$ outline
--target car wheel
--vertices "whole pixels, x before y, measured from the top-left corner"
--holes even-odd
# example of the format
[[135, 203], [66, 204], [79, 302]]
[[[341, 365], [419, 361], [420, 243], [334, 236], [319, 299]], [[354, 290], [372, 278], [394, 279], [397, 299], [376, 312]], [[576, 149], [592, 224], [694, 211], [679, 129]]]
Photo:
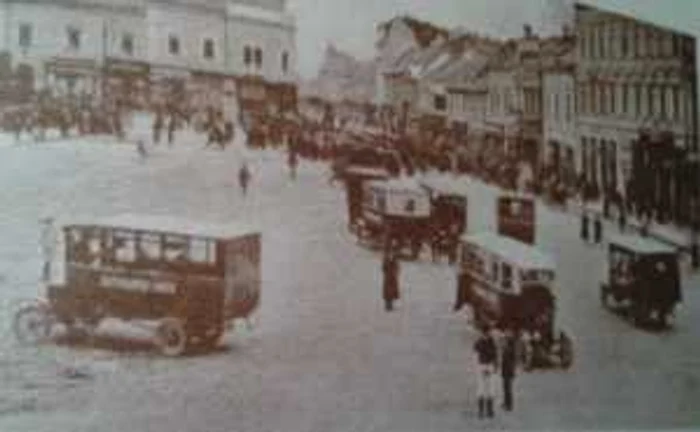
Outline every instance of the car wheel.
[[166, 318], [161, 321], [156, 331], [155, 339], [155, 343], [162, 354], [168, 357], [177, 357], [182, 355], [186, 352], [188, 343], [188, 336], [185, 330], [184, 322], [176, 318]]
[[46, 341], [50, 338], [53, 325], [53, 320], [46, 306], [39, 304], [33, 304], [21, 308], [15, 315], [13, 322], [13, 328], [16, 338], [21, 344], [28, 345], [41, 343]]

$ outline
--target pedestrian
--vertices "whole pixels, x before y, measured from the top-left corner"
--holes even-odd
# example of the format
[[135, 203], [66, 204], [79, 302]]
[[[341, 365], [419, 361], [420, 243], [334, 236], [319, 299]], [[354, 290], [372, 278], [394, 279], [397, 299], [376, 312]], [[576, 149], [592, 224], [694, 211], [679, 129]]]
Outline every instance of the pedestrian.
[[241, 189], [244, 196], [245, 196], [247, 192], [247, 188], [250, 180], [251, 174], [248, 168], [246, 163], [243, 164], [239, 171], [239, 185]]
[[620, 232], [624, 232], [626, 230], [627, 220], [627, 213], [626, 206], [621, 202], [618, 213], [618, 220], [619, 228]]
[[389, 247], [384, 255], [383, 270], [383, 274], [384, 278], [383, 283], [383, 296], [385, 304], [385, 311], [393, 311], [394, 307], [394, 302], [399, 299], [399, 284], [398, 280], [399, 272], [399, 264], [397, 259], [393, 250]]
[[54, 219], [51, 217], [47, 217], [40, 220], [41, 226], [41, 238], [40, 240], [44, 262], [42, 274], [42, 278], [43, 282], [48, 283], [51, 279], [51, 266], [54, 256], [57, 244], [57, 233], [54, 224]]
[[170, 120], [168, 126], [168, 142], [169, 146], [172, 146], [174, 141], [176, 128], [177, 128], [177, 122], [176, 113], [172, 111], [170, 118]]
[[153, 125], [153, 140], [154, 144], [159, 144], [160, 140], [161, 129], [163, 128], [163, 124], [164, 122], [162, 113], [160, 109], [161, 108], [157, 108], [155, 117]]
[[295, 149], [291, 149], [289, 153], [288, 164], [289, 166], [291, 179], [294, 180], [296, 179], [296, 169], [298, 165], [298, 158]]
[[141, 161], [145, 161], [148, 155], [146, 150], [145, 145], [143, 140], [139, 139], [137, 142], [137, 151]]
[[588, 214], [585, 210], [582, 215], [581, 222], [581, 239], [585, 242], [587, 243], [589, 239], [589, 226], [590, 222]]
[[511, 329], [506, 329], [505, 336], [502, 347], [500, 366], [501, 364], [501, 373], [503, 392], [503, 409], [507, 411], [512, 411], [514, 403], [513, 398], [513, 383], [515, 378], [516, 372], [517, 346], [518, 339], [515, 332]]
[[602, 221], [600, 216], [596, 216], [594, 223], [594, 240], [596, 244], [600, 244], [602, 241], [603, 230], [603, 226]]
[[497, 356], [497, 347], [489, 326], [484, 326], [481, 330], [480, 338], [475, 342], [474, 347], [477, 359], [477, 371], [478, 385], [477, 389], [478, 405], [478, 415], [480, 419], [486, 416], [490, 418], [494, 417], [494, 410], [493, 403], [495, 391], [495, 387], [494, 382], [496, 370]]

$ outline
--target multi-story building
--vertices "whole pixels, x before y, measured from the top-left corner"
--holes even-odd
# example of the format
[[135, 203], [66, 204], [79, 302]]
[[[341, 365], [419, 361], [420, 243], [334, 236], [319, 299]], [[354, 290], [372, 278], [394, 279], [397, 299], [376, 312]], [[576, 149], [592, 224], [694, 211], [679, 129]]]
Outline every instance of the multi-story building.
[[122, 93], [136, 93], [146, 99], [157, 96], [177, 85], [205, 102], [229, 94], [237, 94], [240, 101], [256, 100], [268, 102], [277, 109], [291, 109], [296, 103], [296, 30], [294, 17], [286, 13], [286, 0], [5, 0], [0, 5], [0, 51], [9, 53], [14, 65], [31, 66], [37, 88], [47, 87], [56, 91], [100, 93], [107, 88], [118, 87]]
[[575, 75], [576, 70], [575, 57], [575, 38], [567, 33], [562, 37], [557, 37], [549, 39], [542, 48], [543, 65], [542, 63], [543, 136], [544, 150], [541, 161], [550, 174], [570, 182], [575, 181], [577, 172], [581, 171], [581, 166], [576, 164], [576, 149], [578, 145], [576, 106]]
[[[684, 217], [687, 212], [692, 186], [698, 180], [686, 176], [687, 166], [684, 162], [689, 154], [697, 154], [697, 131], [695, 41], [692, 37], [623, 15], [580, 4], [576, 6], [575, 18], [577, 37], [577, 60], [578, 124], [582, 170], [588, 182], [606, 195], [617, 193], [632, 199], [634, 179], [649, 179], [650, 183], [644, 188], [644, 195], [651, 197], [655, 208], [671, 210], [671, 217]], [[667, 151], [658, 154], [653, 170], [641, 163], [637, 154], [642, 150], [639, 137], [650, 134], [665, 137]]]

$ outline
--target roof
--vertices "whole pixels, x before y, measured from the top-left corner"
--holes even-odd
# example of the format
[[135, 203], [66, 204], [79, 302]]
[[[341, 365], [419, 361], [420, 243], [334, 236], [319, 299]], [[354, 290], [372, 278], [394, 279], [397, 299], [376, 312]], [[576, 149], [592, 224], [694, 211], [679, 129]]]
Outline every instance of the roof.
[[556, 271], [556, 266], [554, 260], [548, 255], [544, 253], [537, 248], [518, 241], [508, 237], [502, 236], [492, 232], [481, 233], [462, 236], [462, 241], [493, 253], [502, 259], [522, 269], [528, 269], [547, 270]]
[[420, 184], [427, 189], [436, 191], [445, 195], [457, 195], [466, 197], [468, 194], [468, 185], [463, 181], [447, 176], [441, 176], [439, 177], [426, 177], [420, 180]]
[[220, 239], [229, 239], [259, 233], [253, 226], [243, 223], [220, 224], [174, 217], [137, 214], [123, 214], [101, 219], [96, 219], [80, 223], [70, 223], [65, 226], [87, 226], [121, 228], [130, 230], [147, 231], [168, 234], [177, 234]]
[[673, 247], [651, 238], [631, 235], [616, 234], [610, 237], [609, 240], [609, 244], [614, 245], [638, 254], [674, 254], [678, 252]]
[[401, 177], [403, 178], [398, 178], [386, 180], [376, 180], [369, 183], [370, 187], [379, 187], [383, 189], [396, 191], [413, 192], [424, 194], [424, 190], [416, 179], [412, 177]]

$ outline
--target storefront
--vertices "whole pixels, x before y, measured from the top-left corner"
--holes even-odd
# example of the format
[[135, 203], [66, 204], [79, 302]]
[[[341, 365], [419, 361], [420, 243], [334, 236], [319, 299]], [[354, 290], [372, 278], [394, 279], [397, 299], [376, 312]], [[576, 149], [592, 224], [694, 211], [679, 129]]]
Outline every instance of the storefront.
[[50, 60], [45, 63], [45, 70], [48, 88], [59, 95], [96, 94], [100, 94], [99, 82], [101, 74], [101, 71], [94, 60], [56, 57]]
[[144, 109], [148, 104], [150, 99], [150, 88], [149, 84], [150, 70], [150, 66], [145, 62], [132, 61], [109, 58], [106, 63], [106, 91], [108, 96], [118, 98], [133, 107]]

